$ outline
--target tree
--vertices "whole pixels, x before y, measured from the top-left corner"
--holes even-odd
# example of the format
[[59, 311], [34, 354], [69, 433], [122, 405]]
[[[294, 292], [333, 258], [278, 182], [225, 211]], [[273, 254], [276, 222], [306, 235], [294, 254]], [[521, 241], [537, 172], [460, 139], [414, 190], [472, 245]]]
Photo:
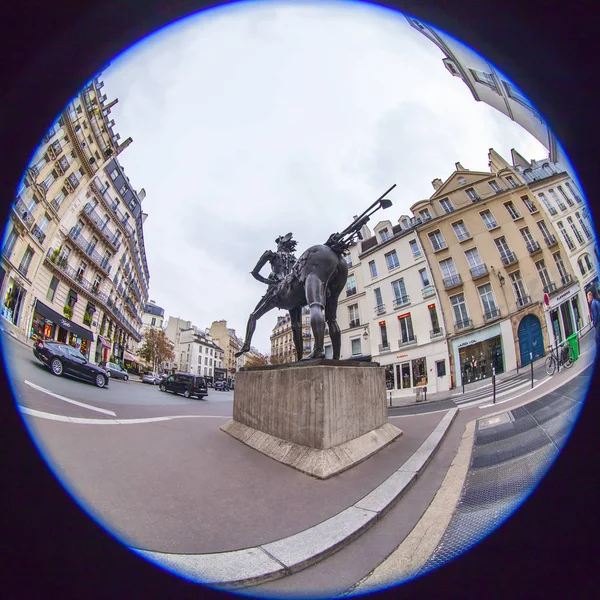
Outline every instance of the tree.
[[268, 363], [265, 357], [261, 356], [253, 355], [245, 362], [244, 367], [255, 367], [266, 366]]
[[285, 364], [289, 362], [291, 362], [282, 354], [278, 354], [280, 355], [271, 355], [269, 358], [269, 364], [274, 365], [281, 364]]
[[152, 370], [156, 371], [158, 366], [167, 361], [174, 360], [174, 346], [167, 337], [163, 330], [151, 328], [144, 333], [143, 342], [138, 354], [145, 362], [152, 366]]

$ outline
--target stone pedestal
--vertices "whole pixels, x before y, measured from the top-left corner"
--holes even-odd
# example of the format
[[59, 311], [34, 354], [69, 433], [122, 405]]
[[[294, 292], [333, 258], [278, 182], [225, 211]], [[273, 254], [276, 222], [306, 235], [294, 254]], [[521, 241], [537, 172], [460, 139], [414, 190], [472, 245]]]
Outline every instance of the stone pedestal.
[[298, 363], [242, 369], [236, 376], [236, 385], [234, 397], [233, 420], [220, 428], [249, 446], [278, 461], [321, 479], [325, 479], [349, 468], [370, 456], [401, 435], [403, 431], [388, 423], [384, 369], [373, 363], [320, 359]]

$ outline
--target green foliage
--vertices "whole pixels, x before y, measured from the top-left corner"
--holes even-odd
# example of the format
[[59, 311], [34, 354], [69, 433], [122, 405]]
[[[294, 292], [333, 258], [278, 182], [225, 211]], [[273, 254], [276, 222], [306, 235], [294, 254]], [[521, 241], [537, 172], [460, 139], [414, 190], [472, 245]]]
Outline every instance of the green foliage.
[[69, 319], [71, 319], [73, 314], [73, 308], [68, 305], [64, 305], [63, 310], [63, 314]]
[[92, 321], [92, 317], [89, 313], [85, 312], [83, 318], [83, 320], [84, 324], [89, 325], [91, 325]]

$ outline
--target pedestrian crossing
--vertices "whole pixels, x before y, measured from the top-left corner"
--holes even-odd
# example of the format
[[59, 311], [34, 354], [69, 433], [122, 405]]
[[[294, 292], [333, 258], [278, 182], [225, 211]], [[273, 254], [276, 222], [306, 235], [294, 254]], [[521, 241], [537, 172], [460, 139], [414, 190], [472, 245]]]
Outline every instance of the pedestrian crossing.
[[[491, 379], [484, 380], [480, 385], [474, 384], [469, 384], [470, 389], [466, 389], [463, 395], [461, 387], [459, 391], [452, 394], [452, 400], [461, 409], [493, 401], [493, 388]], [[531, 387], [531, 376], [528, 372], [523, 374], [498, 381], [496, 381], [496, 401], [503, 398], [507, 398]], [[534, 378], [534, 386], [537, 382], [537, 378]]]

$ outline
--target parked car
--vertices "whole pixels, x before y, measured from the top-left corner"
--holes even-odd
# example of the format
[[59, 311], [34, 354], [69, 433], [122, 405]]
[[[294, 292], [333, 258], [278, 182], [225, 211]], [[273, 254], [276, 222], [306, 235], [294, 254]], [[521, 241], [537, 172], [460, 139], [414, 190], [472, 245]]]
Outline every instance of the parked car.
[[230, 391], [230, 386], [224, 381], [218, 381], [214, 383], [214, 389], [217, 391]]
[[99, 364], [99, 366], [107, 371], [112, 378], [117, 379], [121, 379], [128, 382], [129, 377], [127, 372], [119, 365], [113, 362], [101, 361]]
[[43, 364], [50, 369], [53, 374], [57, 376], [68, 375], [80, 379], [94, 383], [97, 387], [103, 388], [108, 386], [110, 376], [106, 370], [88, 361], [80, 351], [67, 344], [51, 341], [42, 341], [40, 340], [34, 343], [33, 352], [35, 357]]
[[165, 381], [160, 384], [160, 390], [164, 392], [168, 391], [177, 394], [181, 394], [187, 398], [195, 396], [199, 399], [205, 398], [208, 394], [206, 382], [202, 376], [182, 373], [176, 373], [167, 377]]
[[153, 385], [157, 385], [160, 381], [160, 377], [157, 373], [153, 372], [144, 372], [142, 376], [142, 382], [144, 383], [148, 383]]

